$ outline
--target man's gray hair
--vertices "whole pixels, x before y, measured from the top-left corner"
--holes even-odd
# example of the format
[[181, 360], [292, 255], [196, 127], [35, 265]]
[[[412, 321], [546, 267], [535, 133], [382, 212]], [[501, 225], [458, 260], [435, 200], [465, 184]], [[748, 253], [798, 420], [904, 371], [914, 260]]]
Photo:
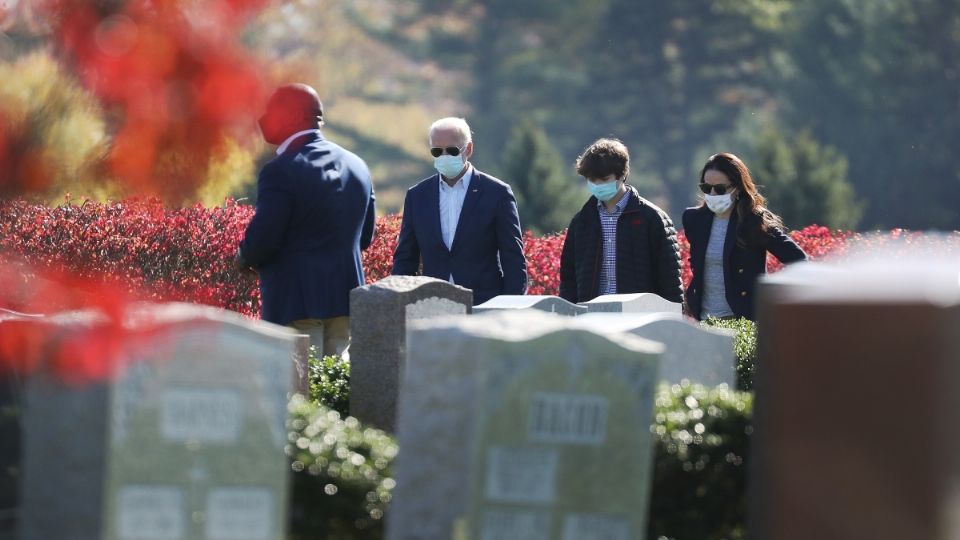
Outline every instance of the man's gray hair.
[[436, 120], [430, 127], [428, 133], [429, 140], [432, 142], [434, 132], [438, 130], [454, 130], [458, 132], [464, 145], [468, 143], [472, 142], [472, 134], [469, 126], [464, 118], [452, 117], [447, 117]]

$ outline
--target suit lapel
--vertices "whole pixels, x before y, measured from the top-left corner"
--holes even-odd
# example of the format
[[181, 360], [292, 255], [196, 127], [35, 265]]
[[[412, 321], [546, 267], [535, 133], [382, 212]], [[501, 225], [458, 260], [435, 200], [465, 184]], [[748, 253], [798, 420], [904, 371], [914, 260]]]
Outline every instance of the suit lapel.
[[437, 173], [427, 187], [425, 200], [426, 208], [426, 215], [429, 221], [431, 231], [435, 237], [435, 241], [445, 248], [446, 247], [443, 241], [439, 203], [439, 186], [440, 178]]
[[702, 226], [694, 228], [694, 233], [700, 236], [700, 241], [696, 243], [696, 253], [694, 253], [694, 260], [698, 262], [702, 267], [705, 260], [705, 254], [714, 216], [713, 212], [708, 211], [704, 212], [700, 211], [698, 217], [702, 223]]
[[471, 172], [472, 175], [466, 196], [458, 220], [453, 242], [451, 248], [451, 252], [455, 249], [464, 233], [464, 229], [469, 225], [469, 218], [482, 194], [482, 184], [479, 173], [474, 168]]
[[279, 157], [285, 156], [291, 158], [296, 155], [306, 146], [320, 140], [324, 140], [322, 133], [316, 132], [312, 132], [308, 133], [305, 133], [294, 139], [293, 139], [285, 150]]

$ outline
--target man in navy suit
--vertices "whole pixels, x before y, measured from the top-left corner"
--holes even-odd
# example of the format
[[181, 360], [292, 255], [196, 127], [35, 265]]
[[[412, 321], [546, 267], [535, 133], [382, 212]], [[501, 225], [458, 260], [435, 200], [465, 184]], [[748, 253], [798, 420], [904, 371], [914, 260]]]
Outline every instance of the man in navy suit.
[[342, 354], [349, 344], [349, 291], [365, 282], [360, 253], [372, 242], [375, 220], [375, 199], [368, 167], [358, 156], [325, 139], [319, 128], [323, 123], [323, 108], [316, 91], [307, 85], [295, 84], [279, 88], [271, 97], [259, 124], [265, 140], [277, 146], [277, 156], [263, 167], [259, 175], [256, 212], [248, 226], [235, 261], [238, 268], [254, 268], [259, 274], [264, 320], [293, 327], [310, 335], [313, 344], [323, 347], [323, 355]]
[[474, 150], [470, 128], [462, 118], [444, 118], [434, 122], [429, 131], [430, 150], [438, 173], [421, 181], [407, 191], [398, 243], [394, 255], [393, 275], [415, 275], [422, 266], [422, 274], [449, 281], [473, 290], [475, 306], [499, 294], [520, 295], [526, 293], [527, 273], [521, 230], [515, 198], [509, 185], [474, 168], [469, 160]]

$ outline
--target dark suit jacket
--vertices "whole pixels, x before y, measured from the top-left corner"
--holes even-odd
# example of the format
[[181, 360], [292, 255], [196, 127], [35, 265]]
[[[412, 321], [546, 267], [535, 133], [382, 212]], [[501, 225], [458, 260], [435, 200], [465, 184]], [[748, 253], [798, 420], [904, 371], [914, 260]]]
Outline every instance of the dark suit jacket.
[[443, 242], [440, 221], [439, 198], [439, 173], [423, 180], [408, 190], [405, 199], [401, 229], [395, 253], [392, 274], [397, 275], [416, 275], [422, 262], [422, 275], [448, 280], [452, 274], [455, 283], [473, 290], [475, 305], [501, 294], [521, 295], [525, 293], [527, 285], [527, 271], [516, 201], [509, 185], [474, 168], [457, 227], [451, 250]]
[[[731, 214], [724, 243], [724, 277], [726, 301], [736, 316], [753, 320], [754, 289], [758, 277], [766, 272], [767, 252], [771, 253], [784, 264], [804, 260], [808, 257], [799, 246], [780, 229], [772, 230], [763, 235], [756, 235], [751, 246], [737, 245], [737, 228], [744, 226], [749, 230], [759, 231], [760, 216], [750, 215], [741, 226], [736, 210]], [[686, 292], [687, 313], [699, 320], [701, 316], [705, 254], [715, 214], [705, 206], [687, 208], [682, 215], [683, 228], [690, 245], [689, 260], [692, 272], [692, 280]]]
[[303, 319], [326, 318], [349, 315], [349, 290], [365, 283], [360, 251], [369, 247], [373, 237], [375, 217], [374, 191], [367, 166], [359, 157], [316, 134], [307, 134], [297, 140], [282, 154], [265, 165], [259, 174], [256, 212], [248, 227], [240, 247], [242, 260], [259, 271], [264, 320], [281, 324]]

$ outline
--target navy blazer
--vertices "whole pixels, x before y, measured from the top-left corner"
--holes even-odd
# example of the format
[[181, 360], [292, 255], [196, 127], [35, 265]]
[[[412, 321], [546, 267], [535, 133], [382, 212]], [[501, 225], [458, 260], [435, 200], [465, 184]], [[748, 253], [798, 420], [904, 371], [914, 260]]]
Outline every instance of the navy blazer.
[[307, 134], [297, 140], [281, 155], [273, 159], [262, 168], [258, 181], [256, 212], [248, 226], [239, 250], [243, 262], [257, 269], [260, 277], [263, 320], [281, 324], [304, 319], [320, 319], [349, 315], [349, 291], [365, 282], [360, 252], [369, 246], [373, 238], [375, 219], [375, 196], [368, 168], [359, 157], [317, 134]]
[[396, 275], [416, 275], [422, 263], [422, 275], [448, 280], [452, 274], [455, 283], [473, 290], [475, 305], [501, 294], [520, 295], [525, 293], [527, 286], [527, 271], [521, 230], [515, 198], [509, 185], [474, 168], [473, 173], [460, 215], [451, 249], [447, 248], [442, 238], [439, 203], [439, 174], [428, 177], [409, 189], [406, 194], [400, 234], [395, 252], [392, 273]]
[[[759, 276], [766, 273], [767, 252], [771, 253], [785, 264], [808, 259], [800, 247], [780, 229], [775, 229], [759, 237], [753, 246], [737, 245], [737, 230], [740, 225], [736, 210], [731, 213], [724, 244], [723, 263], [726, 300], [735, 316], [754, 320], [753, 306], [755, 285]], [[682, 215], [683, 228], [690, 246], [689, 261], [692, 272], [692, 280], [686, 291], [687, 312], [696, 319], [701, 319], [702, 298], [706, 247], [708, 243], [715, 214], [705, 206], [687, 208]], [[759, 231], [760, 216], [752, 215], [745, 220], [745, 226]]]

